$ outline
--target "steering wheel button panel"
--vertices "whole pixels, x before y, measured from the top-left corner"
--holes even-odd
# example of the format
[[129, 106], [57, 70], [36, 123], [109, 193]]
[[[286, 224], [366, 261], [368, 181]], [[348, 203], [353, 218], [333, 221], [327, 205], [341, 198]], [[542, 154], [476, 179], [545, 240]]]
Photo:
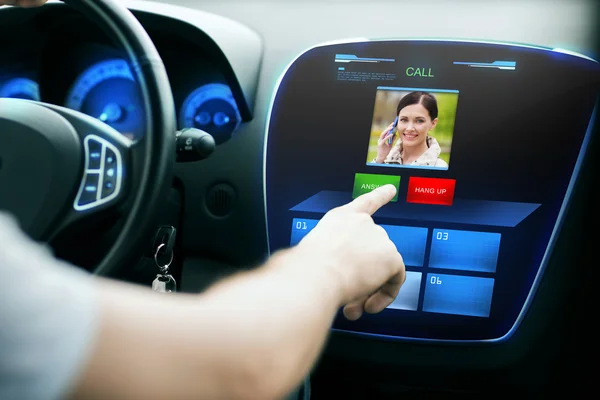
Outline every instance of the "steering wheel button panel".
[[112, 166], [116, 164], [116, 154], [110, 148], [106, 148], [105, 154], [104, 157], [105, 162], [105, 166]]
[[75, 210], [80, 211], [86, 210], [109, 202], [118, 196], [122, 183], [122, 157], [117, 147], [105, 139], [95, 135], [87, 135], [84, 140], [84, 151], [86, 163], [84, 178], [82, 180], [74, 205]]
[[87, 163], [86, 170], [100, 170], [102, 158], [102, 144], [97, 141], [91, 140], [87, 142], [90, 150], [86, 152], [87, 157], [86, 158]]
[[115, 189], [115, 185], [113, 181], [105, 181], [102, 189], [102, 193], [101, 197], [104, 198], [105, 198], [113, 194]]
[[91, 204], [97, 201], [98, 186], [99, 180], [99, 174], [95, 173], [89, 173], [85, 174], [83, 182], [83, 190], [80, 195], [78, 205], [85, 206]]

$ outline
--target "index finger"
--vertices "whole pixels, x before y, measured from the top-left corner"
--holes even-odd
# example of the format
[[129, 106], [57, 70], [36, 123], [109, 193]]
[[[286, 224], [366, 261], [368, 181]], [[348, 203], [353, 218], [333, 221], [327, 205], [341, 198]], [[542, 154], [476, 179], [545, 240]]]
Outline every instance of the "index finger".
[[380, 208], [392, 200], [396, 194], [397, 191], [395, 185], [388, 184], [379, 187], [368, 193], [363, 194], [344, 206], [342, 207], [359, 212], [365, 212], [372, 215]]

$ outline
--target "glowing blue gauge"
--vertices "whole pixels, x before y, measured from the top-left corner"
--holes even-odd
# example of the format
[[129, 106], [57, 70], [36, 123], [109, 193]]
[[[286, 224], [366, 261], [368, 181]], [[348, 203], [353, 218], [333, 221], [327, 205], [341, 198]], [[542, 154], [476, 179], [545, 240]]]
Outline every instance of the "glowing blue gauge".
[[39, 87], [38, 83], [30, 79], [26, 78], [14, 78], [0, 85], [0, 98], [16, 98], [40, 101], [40, 96]]
[[65, 106], [94, 117], [106, 123], [127, 137], [134, 140], [140, 139], [144, 135], [145, 125], [142, 98], [137, 84], [126, 61], [122, 59], [108, 59], [95, 64], [86, 69], [76, 80], [68, 93]]
[[226, 84], [214, 83], [202, 86], [193, 91], [185, 100], [180, 111], [179, 118], [179, 125], [181, 129], [191, 127], [201, 129], [211, 134], [214, 138], [216, 143], [219, 144], [224, 142], [231, 138], [241, 122], [241, 117], [231, 90]]

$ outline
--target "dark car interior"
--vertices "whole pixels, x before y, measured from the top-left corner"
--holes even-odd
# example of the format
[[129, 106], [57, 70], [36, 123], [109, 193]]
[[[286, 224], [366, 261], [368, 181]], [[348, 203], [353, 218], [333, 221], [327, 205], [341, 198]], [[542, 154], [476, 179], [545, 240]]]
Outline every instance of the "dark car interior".
[[[414, 34], [398, 15], [398, 35], [384, 29], [368, 1], [112, 1], [84, 2], [56, 0], [37, 8], [0, 7], [0, 209], [15, 214], [30, 237], [49, 244], [56, 256], [95, 274], [148, 287], [167, 264], [177, 292], [199, 293], [226, 276], [259, 266], [275, 252], [295, 245], [331, 210], [382, 184], [393, 183], [399, 195], [375, 214], [373, 219], [384, 228], [406, 261], [407, 279], [396, 300], [383, 312], [351, 322], [338, 313], [323, 353], [311, 373], [290, 398], [321, 399], [471, 398], [517, 396], [582, 395], [594, 387], [596, 309], [592, 307], [597, 215], [594, 185], [598, 183], [600, 73], [599, 6], [595, 1], [455, 2], [451, 11], [444, 2], [374, 2], [396, 16], [402, 10], [421, 19], [438, 9], [430, 32]], [[402, 133], [395, 106], [409, 92], [428, 92], [436, 97], [440, 119], [433, 134], [440, 146], [442, 163], [411, 166], [377, 162], [377, 142], [384, 128], [394, 123], [397, 140], [412, 140]], [[439, 28], [443, 11], [464, 19], [459, 26]], [[540, 42], [549, 26], [548, 42]], [[495, 29], [490, 15], [498, 16]]]

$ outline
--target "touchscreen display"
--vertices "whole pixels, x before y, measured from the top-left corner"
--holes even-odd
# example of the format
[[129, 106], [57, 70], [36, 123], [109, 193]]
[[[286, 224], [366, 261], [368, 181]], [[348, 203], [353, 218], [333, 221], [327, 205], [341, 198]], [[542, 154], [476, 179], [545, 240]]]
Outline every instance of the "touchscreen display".
[[591, 59], [550, 49], [486, 43], [438, 41], [371, 41], [318, 46], [302, 54], [292, 63], [282, 77], [274, 97], [267, 130], [265, 165], [265, 196], [270, 252], [295, 245], [314, 228], [326, 212], [384, 184], [396, 185], [398, 195], [372, 217], [384, 228], [403, 256], [408, 276], [397, 298], [384, 312], [349, 322], [339, 312], [333, 328], [364, 334], [401, 338], [454, 341], [493, 341], [507, 338], [516, 329], [533, 296], [553, 246], [590, 134], [600, 87], [600, 65]]

